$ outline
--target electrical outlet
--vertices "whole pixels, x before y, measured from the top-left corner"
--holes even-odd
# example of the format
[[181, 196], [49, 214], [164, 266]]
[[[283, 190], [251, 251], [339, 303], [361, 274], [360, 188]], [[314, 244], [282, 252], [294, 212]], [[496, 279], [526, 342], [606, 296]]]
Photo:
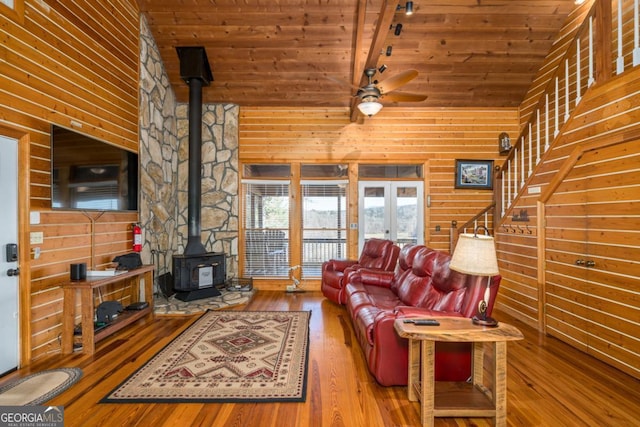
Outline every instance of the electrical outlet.
[[532, 187], [528, 187], [528, 194], [540, 194], [541, 192], [541, 187], [539, 186], [530, 186]]

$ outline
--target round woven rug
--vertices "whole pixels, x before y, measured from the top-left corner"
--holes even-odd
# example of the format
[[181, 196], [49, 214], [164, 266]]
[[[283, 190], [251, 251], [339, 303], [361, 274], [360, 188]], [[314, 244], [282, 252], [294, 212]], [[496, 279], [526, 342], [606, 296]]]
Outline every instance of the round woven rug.
[[16, 406], [39, 405], [49, 400], [63, 392], [78, 381], [82, 376], [82, 370], [78, 368], [62, 368], [39, 372], [14, 381], [4, 386], [0, 387], [0, 406]]
[[168, 298], [162, 295], [156, 297], [154, 304], [154, 313], [157, 315], [188, 315], [202, 313], [209, 310], [220, 310], [248, 303], [252, 299], [257, 289], [253, 289], [250, 291], [234, 291], [220, 290], [221, 295], [213, 297], [200, 299], [191, 301], [182, 301], [178, 299], [173, 295]]

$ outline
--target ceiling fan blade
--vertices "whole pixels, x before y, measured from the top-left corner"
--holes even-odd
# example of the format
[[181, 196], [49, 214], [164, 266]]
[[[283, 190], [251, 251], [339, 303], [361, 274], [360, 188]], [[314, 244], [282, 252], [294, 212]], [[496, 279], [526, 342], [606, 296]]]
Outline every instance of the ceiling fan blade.
[[377, 85], [380, 90], [383, 94], [388, 93], [392, 91], [397, 88], [406, 84], [418, 76], [418, 70], [406, 70], [406, 71], [390, 77], [378, 83]]
[[422, 94], [411, 93], [397, 92], [394, 92], [383, 95], [383, 99], [388, 101], [395, 102], [419, 102], [423, 101], [427, 99], [428, 95]]

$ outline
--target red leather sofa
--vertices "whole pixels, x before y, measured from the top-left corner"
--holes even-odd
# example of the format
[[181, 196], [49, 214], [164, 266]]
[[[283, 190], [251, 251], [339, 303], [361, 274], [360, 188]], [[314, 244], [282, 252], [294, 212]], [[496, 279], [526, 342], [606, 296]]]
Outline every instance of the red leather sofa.
[[[346, 304], [357, 338], [364, 353], [370, 371], [382, 386], [407, 385], [408, 365], [408, 341], [398, 336], [393, 326], [395, 319], [412, 317], [433, 318], [440, 316], [458, 316], [472, 318], [477, 312], [477, 306], [484, 296], [488, 279], [463, 274], [449, 269], [450, 255], [421, 245], [406, 245], [400, 252], [398, 263], [394, 272], [388, 272], [360, 269], [351, 274], [344, 288]], [[471, 376], [471, 346], [467, 343], [453, 343], [437, 342], [436, 346], [435, 365], [435, 377], [437, 381], [465, 381]], [[494, 276], [491, 283], [487, 314], [491, 313], [498, 290], [501, 276]]]
[[365, 268], [388, 271], [393, 271], [396, 265], [400, 249], [399, 247], [389, 240], [372, 238], [366, 241], [361, 254], [358, 260], [336, 259], [332, 259], [324, 262], [322, 266], [321, 281], [321, 289], [324, 296], [335, 303], [341, 304], [345, 304], [346, 300], [346, 296], [344, 293], [344, 286], [347, 282], [350, 275], [355, 271], [361, 268]]

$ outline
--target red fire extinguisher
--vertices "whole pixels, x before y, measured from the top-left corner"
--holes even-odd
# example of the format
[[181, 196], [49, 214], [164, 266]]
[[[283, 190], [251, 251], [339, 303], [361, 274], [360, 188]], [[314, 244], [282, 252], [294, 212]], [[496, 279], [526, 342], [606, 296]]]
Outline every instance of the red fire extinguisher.
[[142, 231], [140, 226], [138, 223], [134, 223], [133, 226], [133, 251], [138, 252], [140, 252], [142, 248]]

